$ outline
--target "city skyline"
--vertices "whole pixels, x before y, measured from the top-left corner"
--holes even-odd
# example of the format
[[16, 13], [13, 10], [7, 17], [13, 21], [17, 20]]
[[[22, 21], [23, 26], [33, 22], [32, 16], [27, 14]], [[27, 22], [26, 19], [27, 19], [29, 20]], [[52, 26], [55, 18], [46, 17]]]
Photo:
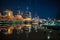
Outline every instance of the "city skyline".
[[9, 9], [15, 12], [13, 13], [16, 14], [18, 13], [16, 13], [18, 9], [19, 10], [22, 10], [20, 11], [24, 13], [25, 12], [27, 7], [28, 7], [28, 11], [29, 10], [30, 12], [31, 10], [33, 17], [36, 12], [37, 14], [40, 18], [49, 18], [47, 17], [52, 18], [57, 18], [55, 17], [60, 18], [59, 13], [60, 15], [60, 10], [59, 12], [60, 8], [60, 5], [58, 4], [60, 4], [58, 0], [1, 0], [0, 2], [1, 8], [0, 6], [0, 11], [2, 11], [2, 12], [7, 9]]

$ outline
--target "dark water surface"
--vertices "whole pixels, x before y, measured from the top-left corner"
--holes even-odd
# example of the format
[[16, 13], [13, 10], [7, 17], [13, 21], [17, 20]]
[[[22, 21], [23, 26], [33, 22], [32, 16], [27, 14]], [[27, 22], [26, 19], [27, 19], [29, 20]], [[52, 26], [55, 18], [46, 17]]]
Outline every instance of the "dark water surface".
[[[38, 32], [35, 32], [33, 29], [30, 33], [26, 32], [20, 33], [14, 32], [13, 34], [9, 35], [4, 35], [1, 31], [0, 34], [0, 40], [60, 40], [60, 33], [57, 31], [53, 31], [50, 33], [49, 34], [49, 30], [43, 31], [45, 30], [38, 30]], [[50, 35], [51, 38], [50, 39], [46, 38]]]

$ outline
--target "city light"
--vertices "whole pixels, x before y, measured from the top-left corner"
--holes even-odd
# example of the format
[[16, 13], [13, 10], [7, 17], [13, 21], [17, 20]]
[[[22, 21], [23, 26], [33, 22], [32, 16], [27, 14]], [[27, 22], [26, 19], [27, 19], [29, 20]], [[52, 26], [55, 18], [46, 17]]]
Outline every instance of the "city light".
[[[23, 30], [24, 27], [25, 30], [28, 30], [30, 32], [32, 28], [32, 26], [37, 31], [37, 29], [40, 29], [40, 28], [42, 29], [43, 28], [45, 27], [43, 25], [50, 25], [50, 26], [53, 26], [56, 25], [56, 22], [57, 20], [52, 20], [52, 19], [49, 19], [47, 20], [47, 19], [40, 19], [39, 16], [36, 16], [36, 17], [32, 17], [32, 15], [31, 12], [28, 11], [28, 10], [25, 13], [24, 15], [21, 15], [21, 12], [19, 10], [18, 12], [17, 15], [15, 15], [13, 14], [13, 11], [9, 10], [4, 11], [6, 16], [3, 15], [0, 13], [0, 19], [2, 19], [2, 20], [0, 20], [1, 25], [0, 25], [1, 28], [0, 28], [0, 32], [1, 30], [6, 30], [1, 27], [3, 26], [4, 28], [6, 28], [7, 29], [7, 32], [8, 34], [12, 34], [12, 32], [15, 28], [16, 30], [20, 30], [20, 31]], [[4, 23], [3, 25], [2, 23]], [[4, 27], [5, 25], [6, 27]], [[1, 21], [3, 21], [1, 22]], [[42, 25], [40, 26], [40, 25]], [[40, 24], [41, 23], [41, 24]], [[2, 26], [1, 26], [2, 25]], [[3, 26], [4, 25], [4, 26]], [[25, 27], [26, 27], [26, 28]], [[47, 27], [46, 28], [47, 28]]]

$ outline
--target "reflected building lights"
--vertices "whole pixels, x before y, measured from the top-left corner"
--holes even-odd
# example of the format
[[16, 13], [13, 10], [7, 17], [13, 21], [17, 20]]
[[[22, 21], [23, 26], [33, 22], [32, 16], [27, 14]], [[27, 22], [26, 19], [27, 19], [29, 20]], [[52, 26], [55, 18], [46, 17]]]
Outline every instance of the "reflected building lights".
[[[5, 23], [4, 25], [6, 25], [8, 27], [7, 29], [8, 29], [8, 33], [12, 32], [12, 29], [16, 28], [17, 30], [22, 30], [23, 27], [26, 27], [26, 30], [29, 30], [29, 33], [31, 31], [31, 27], [33, 26], [35, 28], [36, 32], [36, 33], [38, 28], [38, 29], [40, 24], [39, 23], [46, 25], [46, 23], [48, 23], [48, 21], [50, 21], [50, 19], [48, 19], [48, 21], [46, 19], [40, 19], [39, 16], [32, 17], [31, 12], [30, 11], [28, 11], [28, 8], [27, 11], [23, 15], [21, 14], [22, 12], [21, 11], [18, 11], [17, 15], [15, 15], [13, 14], [13, 11], [9, 10], [4, 11], [6, 13], [6, 16], [4, 16], [0, 13], [0, 19], [2, 19], [2, 20], [0, 20], [0, 22], [3, 21], [2, 23]], [[52, 25], [54, 24], [54, 21], [52, 21], [52, 23], [51, 23]], [[0, 32], [2, 29], [0, 28]], [[6, 23], [8, 24], [6, 25]], [[8, 20], [6, 21], [6, 20]], [[10, 25], [10, 24], [12, 24]], [[13, 25], [11, 26], [11, 25]], [[27, 28], [29, 28], [27, 29]], [[5, 21], [4, 20], [5, 20]], [[3, 25], [3, 24], [2, 24]], [[9, 24], [9, 25], [8, 25]], [[8, 25], [8, 26], [7, 25]], [[1, 26], [2, 27], [2, 26]]]

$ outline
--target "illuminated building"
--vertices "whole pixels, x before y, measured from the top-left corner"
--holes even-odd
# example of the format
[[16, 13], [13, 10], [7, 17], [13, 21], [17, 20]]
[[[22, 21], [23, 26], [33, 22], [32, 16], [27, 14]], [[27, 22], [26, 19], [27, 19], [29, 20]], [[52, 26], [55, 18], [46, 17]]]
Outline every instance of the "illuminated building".
[[31, 23], [31, 14], [30, 16], [31, 13], [27, 11], [26, 10], [24, 17], [24, 21], [26, 26], [31, 26], [30, 21]]
[[23, 18], [20, 11], [18, 11], [17, 15], [14, 17], [19, 20], [23, 20]]
[[[12, 30], [12, 29], [17, 28], [15, 29], [20, 30], [24, 27], [29, 28], [27, 29], [25, 30], [29, 30], [30, 33], [32, 24], [36, 26], [37, 26], [39, 21], [37, 20], [39, 20], [38, 17], [35, 17], [33, 21], [32, 19], [31, 12], [30, 11], [26, 11], [23, 16], [22, 14], [21, 16], [21, 12], [19, 10], [17, 14], [18, 15], [13, 15], [13, 11], [9, 10], [7, 10], [5, 11], [6, 15], [1, 17], [3, 17], [2, 19], [4, 19], [8, 20], [8, 21], [4, 21], [8, 23], [7, 26], [8, 24], [8, 30], [7, 28], [9, 34]], [[9, 23], [12, 25], [11, 27], [9, 24]], [[0, 15], [1, 16], [1, 13]], [[9, 21], [9, 20], [10, 20], [11, 21]]]
[[6, 12], [6, 16], [7, 16], [9, 20], [13, 20], [14, 19], [13, 12], [14, 11], [8, 10], [4, 11]]
[[[0, 13], [0, 18], [1, 20], [0, 20], [0, 26], [1, 28], [0, 28], [0, 32], [1, 30], [5, 30], [6, 29], [7, 30], [7, 34], [11, 34], [13, 29], [14, 30], [14, 27], [15, 29], [20, 31], [23, 30], [23, 28], [25, 28], [25, 30], [28, 30], [30, 32], [32, 27], [36, 30], [39, 28], [40, 24], [39, 23], [41, 23], [42, 25], [45, 24], [45, 25], [48, 24], [46, 21], [48, 21], [46, 19], [40, 19], [39, 16], [35, 16], [35, 17], [33, 17], [31, 16], [31, 12], [30, 11], [25, 11], [25, 13], [22, 15], [20, 11], [18, 11], [17, 15], [13, 15], [13, 11], [9, 10], [4, 11], [6, 13], [6, 15], [3, 15]], [[51, 21], [50, 25], [56, 24], [54, 23], [54, 21]], [[5, 28], [2, 28], [2, 26]], [[60, 21], [60, 20], [57, 20]], [[46, 22], [46, 23], [45, 22]]]
[[36, 32], [37, 32], [37, 30], [39, 26], [39, 16], [35, 16], [32, 20], [32, 25]]

